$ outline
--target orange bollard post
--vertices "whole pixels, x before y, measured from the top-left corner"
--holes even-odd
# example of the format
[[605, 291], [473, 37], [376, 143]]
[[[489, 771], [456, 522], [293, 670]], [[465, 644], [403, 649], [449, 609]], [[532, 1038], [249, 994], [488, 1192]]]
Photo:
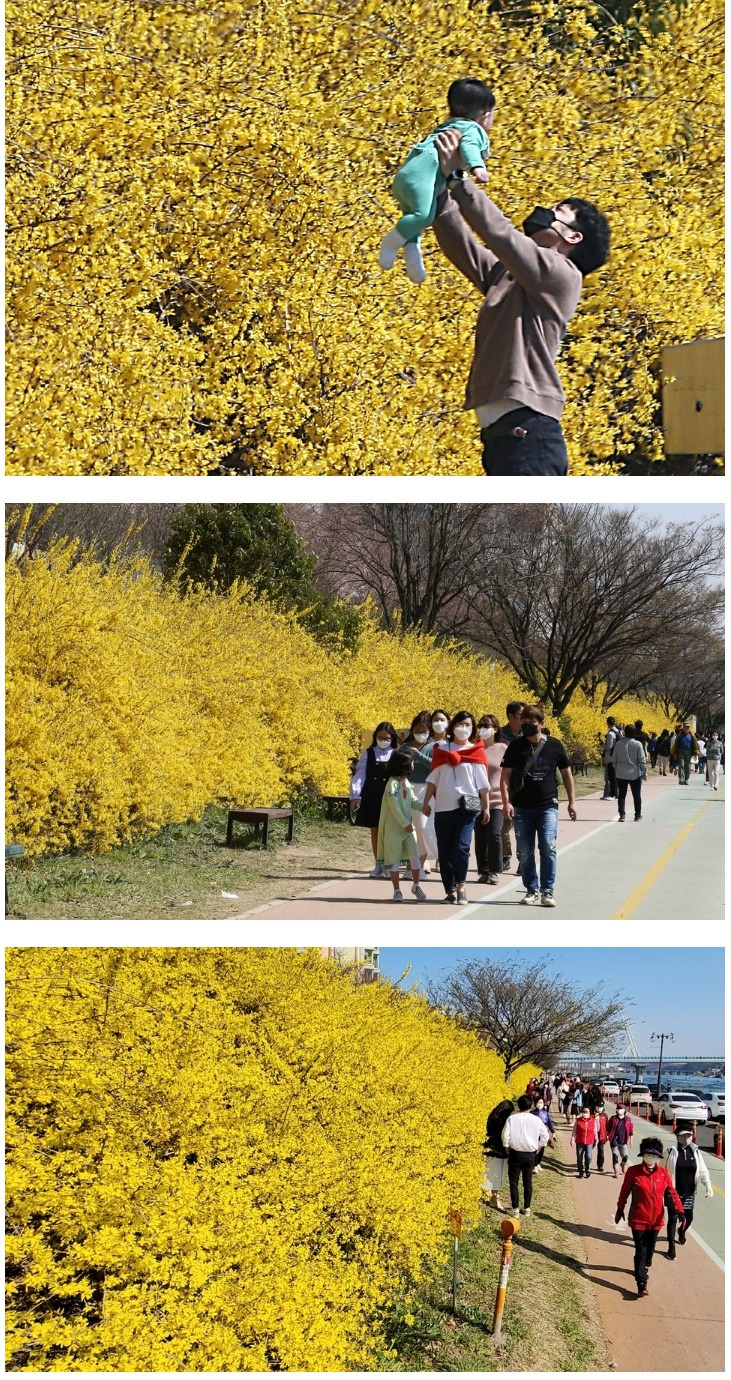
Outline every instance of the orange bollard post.
[[693, 1119], [692, 1124], [692, 1138], [693, 1142], [697, 1142], [697, 1121]]
[[717, 1125], [714, 1132], [714, 1152], [717, 1158], [725, 1158], [724, 1129], [719, 1125]]
[[677, 1124], [676, 1113], [673, 1111], [672, 1131], [674, 1135], [677, 1130]]
[[500, 1225], [500, 1231], [503, 1237], [501, 1268], [493, 1320], [493, 1337], [499, 1340], [501, 1334], [502, 1320], [513, 1248], [513, 1237], [520, 1228], [520, 1222], [513, 1218], [504, 1218]]

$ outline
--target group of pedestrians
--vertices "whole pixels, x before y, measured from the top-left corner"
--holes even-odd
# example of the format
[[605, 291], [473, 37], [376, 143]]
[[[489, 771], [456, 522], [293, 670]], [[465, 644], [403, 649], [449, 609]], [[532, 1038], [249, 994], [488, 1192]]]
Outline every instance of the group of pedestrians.
[[607, 730], [602, 746], [602, 757], [604, 768], [604, 786], [603, 799], [617, 799], [620, 823], [625, 820], [627, 790], [632, 794], [635, 822], [642, 819], [642, 783], [647, 779], [648, 764], [662, 776], [677, 773], [679, 785], [687, 785], [693, 769], [697, 773], [706, 772], [706, 782], [712, 790], [718, 790], [719, 769], [724, 760], [724, 742], [717, 730], [712, 730], [707, 738], [697, 737], [688, 721], [678, 724], [674, 729], [666, 728], [658, 735], [654, 730], [646, 733], [641, 719], [621, 727], [612, 715], [607, 720]]
[[[527, 1218], [531, 1213], [534, 1174], [542, 1172], [542, 1159], [548, 1144], [556, 1144], [556, 1130], [547, 1103], [552, 1085], [560, 1107], [567, 1108], [569, 1119], [574, 1114], [571, 1141], [576, 1148], [578, 1178], [590, 1177], [593, 1148], [597, 1146], [597, 1170], [603, 1173], [605, 1147], [611, 1148], [614, 1177], [623, 1177], [617, 1203], [615, 1223], [627, 1218], [634, 1242], [634, 1274], [639, 1298], [649, 1295], [648, 1275], [667, 1209], [667, 1258], [676, 1259], [676, 1243], [684, 1245], [693, 1218], [696, 1192], [702, 1187], [707, 1198], [714, 1196], [709, 1171], [688, 1127], [678, 1126], [675, 1143], [665, 1152], [659, 1136], [644, 1137], [639, 1146], [639, 1164], [628, 1164], [634, 1129], [632, 1121], [622, 1103], [607, 1117], [600, 1089], [558, 1075], [552, 1084], [530, 1085], [517, 1101], [517, 1112], [511, 1101], [502, 1102], [488, 1117], [486, 1150], [491, 1157], [506, 1156], [511, 1211]], [[523, 1209], [519, 1208], [521, 1181], [523, 1190]]]
[[[545, 731], [543, 706], [513, 701], [507, 705], [504, 725], [490, 712], [478, 719], [465, 709], [451, 715], [441, 709], [417, 713], [403, 743], [392, 723], [383, 720], [374, 730], [372, 742], [357, 763], [350, 787], [351, 806], [357, 810], [355, 824], [369, 829], [374, 859], [373, 878], [391, 877], [394, 901], [403, 901], [402, 869], [405, 865], [416, 901], [427, 900], [420, 882], [430, 874], [430, 859], [436, 858], [448, 903], [467, 905], [466, 880], [473, 836], [481, 884], [495, 885], [511, 864], [510, 829], [514, 828], [520, 871], [526, 892], [520, 904], [554, 906], [558, 820], [557, 771], [566, 786], [569, 818], [576, 820], [575, 789], [568, 756], [562, 742]], [[538, 847], [540, 874], [535, 862]]]

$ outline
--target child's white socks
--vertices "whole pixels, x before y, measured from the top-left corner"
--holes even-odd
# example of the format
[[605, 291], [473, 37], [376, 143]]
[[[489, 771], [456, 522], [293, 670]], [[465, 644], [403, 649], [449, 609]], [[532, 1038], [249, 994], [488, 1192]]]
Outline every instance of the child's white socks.
[[411, 282], [418, 284], [424, 283], [427, 276], [419, 242], [412, 241], [405, 244], [404, 249], [404, 260], [407, 275]]
[[384, 237], [381, 244], [379, 255], [379, 266], [384, 270], [391, 270], [394, 266], [399, 252], [407, 242], [396, 229], [392, 229]]

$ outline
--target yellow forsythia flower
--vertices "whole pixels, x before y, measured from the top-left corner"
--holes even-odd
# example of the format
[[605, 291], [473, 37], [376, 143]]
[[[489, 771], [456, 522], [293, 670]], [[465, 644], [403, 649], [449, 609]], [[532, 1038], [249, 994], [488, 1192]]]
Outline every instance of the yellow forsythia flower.
[[595, 201], [611, 220], [615, 251], [607, 268], [590, 277], [558, 359], [568, 401], [564, 419], [573, 474], [612, 473], [615, 459], [633, 453], [660, 459], [660, 350], [665, 345], [723, 334], [723, 6], [720, 0], [686, 0], [668, 33], [628, 51], [617, 28], [616, 51], [589, 19], [605, 17], [580, 0], [523, 7], [520, 22], [464, 0], [396, 7], [391, 1], [221, 0], [215, 5], [127, 4], [114, 0], [7, 0], [7, 429], [10, 471], [17, 474], [204, 474], [229, 458], [260, 474], [481, 474], [476, 422], [460, 414], [480, 296], [443, 260], [430, 232], [424, 238], [429, 280], [416, 290], [400, 268], [385, 276], [376, 265], [380, 238], [399, 215], [388, 186], [410, 146], [444, 118], [448, 84], [469, 71], [486, 79], [497, 94], [489, 193], [517, 225], [535, 204], [550, 205], [569, 194]]
[[[152, 834], [168, 823], [199, 818], [206, 806], [220, 801], [252, 806], [284, 803], [302, 790], [328, 794], [348, 791], [350, 758], [360, 750], [361, 733], [384, 718], [406, 727], [417, 711], [439, 705], [501, 715], [509, 699], [530, 697], [515, 675], [499, 664], [417, 634], [394, 635], [367, 618], [358, 650], [352, 654], [318, 644], [292, 614], [279, 612], [241, 586], [222, 596], [200, 590], [181, 596], [144, 562], [113, 557], [106, 566], [64, 542], [34, 560], [8, 562], [6, 581], [6, 837], [25, 846], [28, 857], [80, 848], [103, 852], [119, 843]], [[604, 714], [578, 691], [562, 724], [570, 720], [571, 739], [589, 744], [604, 722]], [[632, 701], [614, 707], [619, 718], [649, 717], [650, 709]]]
[[478, 1215], [486, 1115], [506, 1094], [503, 1065], [496, 1055], [416, 996], [382, 984], [356, 986], [347, 974], [314, 954], [285, 949], [24, 949], [7, 951], [8, 1310], [6, 1316], [7, 1366], [20, 1371], [329, 1371], [365, 1369], [382, 1337], [381, 1315], [428, 1259], [445, 1255], [448, 1209], [458, 1207], [468, 1228]]

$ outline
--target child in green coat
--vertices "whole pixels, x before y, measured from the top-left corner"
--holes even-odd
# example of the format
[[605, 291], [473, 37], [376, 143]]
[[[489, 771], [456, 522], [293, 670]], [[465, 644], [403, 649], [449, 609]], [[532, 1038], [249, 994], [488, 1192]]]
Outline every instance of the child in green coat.
[[477, 182], [486, 183], [488, 179], [485, 163], [490, 147], [487, 131], [491, 128], [494, 116], [495, 99], [489, 87], [477, 79], [465, 78], [452, 83], [446, 96], [451, 116], [436, 128], [427, 138], [413, 146], [394, 179], [391, 190], [403, 213], [396, 226], [384, 236], [379, 253], [379, 266], [385, 270], [393, 269], [399, 252], [403, 249], [407, 275], [414, 284], [425, 281], [426, 273], [420, 246], [421, 233], [434, 221], [438, 196], [445, 189], [446, 181], [440, 169], [438, 152], [435, 145], [436, 137], [447, 128], [459, 128], [461, 135], [460, 152], [463, 163]]
[[378, 830], [377, 859], [390, 874], [393, 887], [393, 901], [402, 902], [404, 898], [400, 888], [400, 867], [402, 859], [408, 862], [411, 869], [413, 883], [411, 889], [417, 901], [424, 901], [428, 898], [419, 883], [421, 865], [412, 818], [412, 810], [423, 811], [423, 807], [416, 797], [408, 778], [413, 766], [411, 752], [400, 748], [393, 753], [386, 766], [388, 780], [382, 800]]

